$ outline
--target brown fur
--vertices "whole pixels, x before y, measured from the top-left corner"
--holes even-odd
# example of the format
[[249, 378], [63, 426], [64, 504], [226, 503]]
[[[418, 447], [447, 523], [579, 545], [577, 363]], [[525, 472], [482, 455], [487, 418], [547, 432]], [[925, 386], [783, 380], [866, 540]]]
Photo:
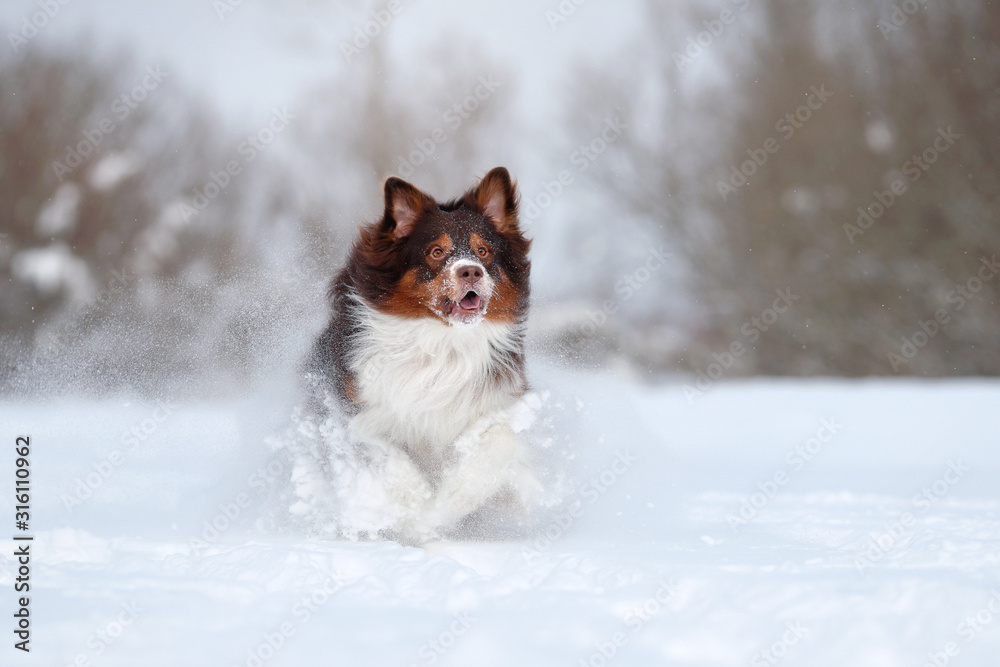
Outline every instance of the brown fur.
[[[522, 324], [526, 319], [529, 300], [530, 242], [520, 231], [517, 212], [519, 199], [515, 183], [505, 168], [497, 167], [460, 198], [442, 204], [398, 177], [387, 178], [384, 189], [385, 207], [382, 219], [362, 227], [345, 265], [331, 283], [330, 292], [333, 314], [330, 323], [315, 344], [310, 366], [328, 379], [345, 402], [353, 402], [355, 381], [346, 365], [350, 350], [358, 341], [357, 305], [350, 296], [355, 293], [371, 307], [388, 314], [408, 318], [436, 318], [445, 324], [440, 303], [442, 295], [455, 302], [462, 298], [457, 287], [445, 288], [443, 269], [449, 258], [459, 256], [480, 262], [496, 284], [483, 317], [496, 322]], [[430, 256], [436, 246], [445, 251], [441, 257]], [[522, 353], [513, 360], [520, 370], [524, 361]]]

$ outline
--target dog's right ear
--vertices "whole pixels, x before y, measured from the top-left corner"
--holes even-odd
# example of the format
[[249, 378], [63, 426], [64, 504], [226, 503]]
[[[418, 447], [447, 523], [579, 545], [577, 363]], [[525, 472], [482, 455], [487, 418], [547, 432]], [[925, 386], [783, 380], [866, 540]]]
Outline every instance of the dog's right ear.
[[395, 176], [386, 179], [384, 188], [385, 204], [385, 211], [382, 225], [386, 231], [391, 232], [394, 239], [399, 239], [410, 235], [422, 214], [437, 207], [434, 199], [411, 184]]

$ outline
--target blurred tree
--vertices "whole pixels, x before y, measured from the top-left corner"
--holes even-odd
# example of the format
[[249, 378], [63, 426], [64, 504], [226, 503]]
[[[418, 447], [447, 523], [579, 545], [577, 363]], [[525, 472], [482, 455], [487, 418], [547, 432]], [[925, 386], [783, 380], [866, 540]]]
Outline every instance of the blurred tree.
[[[721, 11], [686, 27], [690, 35], [706, 30], [700, 47], [692, 47], [659, 3], [648, 3], [648, 37], [636, 41], [653, 76], [624, 79], [616, 72], [587, 71], [572, 113], [577, 127], [611, 107], [629, 119], [634, 131], [608, 149], [614, 154], [587, 175], [630, 216], [660, 230], [688, 267], [686, 285], [696, 305], [687, 353], [659, 363], [703, 370], [738, 341], [747, 351], [734, 360], [732, 373], [795, 374], [998, 374], [999, 279], [987, 279], [973, 298], [962, 297], [956, 288], [975, 278], [984, 258], [1000, 252], [1000, 174], [997, 169], [1000, 62], [1000, 15], [985, 2], [917, 6], [908, 14], [889, 1], [862, 8], [814, 3], [758, 3], [740, 15], [739, 4], [720, 4], [732, 20], [710, 27]], [[780, 289], [797, 296], [783, 313], [769, 313]], [[657, 80], [654, 94], [633, 84]], [[934, 324], [939, 310], [948, 321]], [[661, 309], [660, 318], [677, 317]]]
[[509, 75], [489, 63], [472, 45], [449, 45], [403, 62], [390, 55], [391, 34], [383, 34], [307, 94], [301, 104], [302, 119], [295, 128], [299, 157], [299, 189], [304, 189], [311, 208], [301, 223], [307, 243], [307, 262], [326, 268], [327, 279], [353, 240], [359, 223], [382, 212], [381, 185], [389, 175], [399, 175], [439, 198], [452, 198], [471, 185], [471, 177], [483, 174], [502, 160], [504, 139], [499, 123], [507, 111], [514, 83]]
[[[0, 252], [0, 327], [4, 388], [11, 390], [16, 369], [45, 369], [55, 384], [69, 376], [95, 378], [112, 387], [128, 379], [121, 369], [142, 367], [161, 379], [197, 361], [178, 352], [178, 335], [199, 329], [199, 310], [178, 308], [173, 300], [186, 291], [199, 291], [233, 277], [252, 254], [251, 246], [241, 234], [238, 201], [253, 177], [234, 178], [200, 214], [183, 216], [181, 203], [191, 204], [236, 151], [219, 139], [214, 119], [180, 93], [168, 75], [155, 66], [136, 70], [120, 64], [132, 61], [123, 55], [103, 62], [79, 55], [81, 51], [58, 52], [32, 47], [0, 64]], [[107, 326], [113, 320], [119, 338], [107, 337]], [[132, 372], [134, 381], [153, 380]]]
[[274, 133], [264, 149], [250, 151], [247, 143], [264, 129], [227, 128], [187, 97], [168, 75], [162, 83], [122, 65], [127, 56], [101, 62], [71, 49], [64, 53], [31, 48], [0, 66], [0, 278], [9, 287], [0, 293], [0, 391], [121, 389], [148, 392], [183, 387], [185, 392], [242, 393], [277, 370], [292, 371], [310, 335], [308, 324], [322, 325], [324, 288], [362, 219], [381, 210], [381, 180], [396, 171], [440, 196], [454, 196], [470, 184], [469, 174], [496, 166], [487, 156], [504, 138], [495, 130], [512, 81], [495, 75], [480, 59], [464, 57], [460, 68], [453, 50], [429, 55], [421, 70], [442, 73], [424, 78], [389, 60], [383, 39], [289, 110], [288, 132]]

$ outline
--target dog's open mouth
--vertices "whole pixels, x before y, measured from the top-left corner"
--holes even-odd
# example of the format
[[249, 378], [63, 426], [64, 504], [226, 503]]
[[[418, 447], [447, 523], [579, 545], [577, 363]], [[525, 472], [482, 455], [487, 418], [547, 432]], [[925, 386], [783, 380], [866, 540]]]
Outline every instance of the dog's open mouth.
[[458, 303], [459, 307], [464, 311], [470, 311], [468, 312], [476, 311], [479, 309], [481, 302], [480, 296], [474, 291], [470, 290]]
[[446, 297], [442, 299], [442, 310], [445, 316], [463, 319], [472, 317], [481, 313], [481, 308], [483, 305], [483, 299], [477, 292], [470, 290], [461, 298], [457, 302]]

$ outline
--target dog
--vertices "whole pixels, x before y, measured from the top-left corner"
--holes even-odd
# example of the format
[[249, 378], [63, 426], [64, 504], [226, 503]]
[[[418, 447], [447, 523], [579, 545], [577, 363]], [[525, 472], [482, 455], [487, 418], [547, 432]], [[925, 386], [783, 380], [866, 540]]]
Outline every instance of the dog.
[[330, 285], [331, 320], [313, 346], [309, 367], [340, 404], [352, 438], [381, 453], [376, 474], [388, 481], [379, 487], [393, 517], [379, 536], [419, 543], [446, 534], [486, 507], [523, 507], [540, 488], [509, 420], [510, 411], [528, 390], [524, 356], [525, 329], [529, 307], [530, 245], [518, 222], [518, 189], [506, 168], [496, 167], [459, 198], [443, 203], [394, 175], [384, 183], [384, 212], [380, 220], [362, 227], [345, 263]]

